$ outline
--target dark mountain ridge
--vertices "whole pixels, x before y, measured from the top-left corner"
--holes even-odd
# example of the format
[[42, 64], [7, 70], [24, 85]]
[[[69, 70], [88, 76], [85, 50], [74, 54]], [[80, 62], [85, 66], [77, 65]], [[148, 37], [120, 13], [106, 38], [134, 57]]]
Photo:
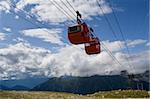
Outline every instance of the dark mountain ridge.
[[43, 78], [45, 77], [39, 78], [35, 77], [37, 78], [33, 77], [33, 79], [31, 76], [30, 78], [20, 79], [6, 80], [0, 80], [0, 87], [3, 86], [8, 87], [6, 88], [11, 88], [15, 86], [23, 86], [31, 89], [36, 86], [48, 80], [50, 78]]
[[55, 77], [51, 78], [47, 81], [41, 84], [40, 84], [32, 89], [32, 91], [48, 91], [65, 92], [81, 94], [85, 94], [92, 93], [99, 91], [107, 91], [111, 90], [126, 89], [130, 89], [130, 88], [134, 89], [138, 89], [149, 90], [149, 82], [138, 80], [134, 81], [133, 79], [131, 82], [131, 80], [125, 77], [119, 75], [103, 76], [97, 75], [93, 75], [95, 76], [85, 77], [71, 77], [71, 76], [67, 78], [68, 77]]
[[26, 91], [31, 89], [29, 88], [24, 86], [18, 85], [12, 87], [8, 87], [3, 85], [0, 85], [0, 90], [7, 90], [11, 91], [9, 90], [22, 91]]
[[16, 80], [3, 80], [5, 81], [0, 80], [0, 90], [23, 90], [45, 91], [49, 91], [66, 92], [82, 94], [93, 93], [99, 91], [105, 91], [123, 89], [141, 89], [148, 90], [150, 89], [149, 86], [150, 82], [149, 81], [149, 71], [143, 72], [145, 73], [136, 74], [134, 75], [134, 79], [128, 79], [133, 76], [132, 74], [128, 74], [127, 71], [123, 71], [120, 75], [95, 75], [87, 77], [81, 77], [67, 76], [67, 75], [59, 77], [45, 78], [31, 78]]

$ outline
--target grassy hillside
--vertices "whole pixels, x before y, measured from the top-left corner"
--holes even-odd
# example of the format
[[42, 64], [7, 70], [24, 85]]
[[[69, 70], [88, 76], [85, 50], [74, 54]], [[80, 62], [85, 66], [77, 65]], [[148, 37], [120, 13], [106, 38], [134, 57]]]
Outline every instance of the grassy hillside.
[[147, 91], [135, 90], [127, 90], [121, 91], [117, 90], [119, 91], [114, 91], [102, 92], [98, 92], [93, 94], [83, 95], [73, 94], [69, 93], [55, 92], [35, 92], [19, 91], [0, 91], [0, 99], [92, 99], [107, 98], [128, 98], [126, 97], [135, 98], [146, 98], [150, 97], [150, 96]]

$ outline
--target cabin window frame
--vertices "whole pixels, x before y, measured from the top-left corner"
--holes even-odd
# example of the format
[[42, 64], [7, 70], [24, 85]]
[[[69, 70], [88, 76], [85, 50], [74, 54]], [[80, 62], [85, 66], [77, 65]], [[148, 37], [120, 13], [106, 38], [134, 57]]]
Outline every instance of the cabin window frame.
[[[83, 26], [81, 25], [76, 25], [78, 26], [73, 26], [68, 28], [68, 33], [73, 33], [82, 32], [83, 30]], [[77, 29], [72, 31], [69, 29], [74, 27], [77, 27]]]

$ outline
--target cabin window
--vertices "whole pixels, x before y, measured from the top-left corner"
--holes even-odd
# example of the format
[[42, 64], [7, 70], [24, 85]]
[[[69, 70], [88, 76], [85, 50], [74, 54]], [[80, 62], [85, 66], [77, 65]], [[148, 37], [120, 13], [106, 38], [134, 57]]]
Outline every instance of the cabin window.
[[72, 26], [74, 27], [69, 27], [68, 32], [69, 30], [69, 33], [77, 32], [81, 32], [81, 26]]

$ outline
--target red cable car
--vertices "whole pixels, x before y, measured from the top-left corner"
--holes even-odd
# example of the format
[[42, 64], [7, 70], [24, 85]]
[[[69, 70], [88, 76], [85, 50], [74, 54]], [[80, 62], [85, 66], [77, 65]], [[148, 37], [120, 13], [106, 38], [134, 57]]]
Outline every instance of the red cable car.
[[90, 42], [91, 38], [92, 39], [89, 35], [90, 32], [88, 27], [86, 23], [82, 23], [80, 24], [79, 24], [75, 26], [69, 27], [68, 30], [68, 37], [71, 43], [74, 44], [81, 44], [85, 43]]
[[97, 38], [92, 38], [94, 39], [90, 42], [85, 44], [85, 50], [88, 55], [97, 54], [101, 52], [100, 43], [98, 38], [96, 37]]

